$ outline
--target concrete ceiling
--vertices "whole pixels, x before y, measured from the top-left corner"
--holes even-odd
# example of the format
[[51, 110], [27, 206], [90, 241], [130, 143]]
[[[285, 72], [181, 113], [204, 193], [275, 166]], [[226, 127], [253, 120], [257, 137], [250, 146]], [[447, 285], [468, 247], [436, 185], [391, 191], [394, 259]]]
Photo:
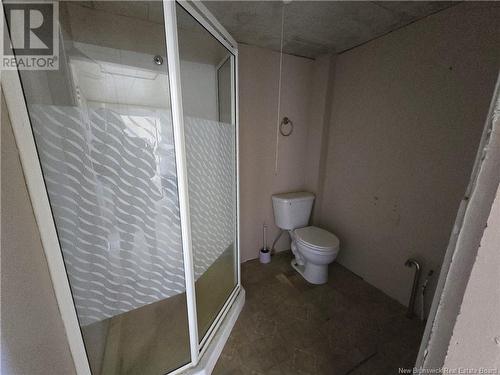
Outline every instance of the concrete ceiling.
[[278, 50], [280, 49], [281, 22], [282, 7], [285, 6], [284, 45], [284, 52], [295, 55], [313, 58], [328, 52], [342, 52], [455, 4], [455, 2], [433, 1], [385, 1], [381, 2], [353, 1], [295, 1], [285, 4], [281, 1], [203, 1], [207, 7], [238, 42]]

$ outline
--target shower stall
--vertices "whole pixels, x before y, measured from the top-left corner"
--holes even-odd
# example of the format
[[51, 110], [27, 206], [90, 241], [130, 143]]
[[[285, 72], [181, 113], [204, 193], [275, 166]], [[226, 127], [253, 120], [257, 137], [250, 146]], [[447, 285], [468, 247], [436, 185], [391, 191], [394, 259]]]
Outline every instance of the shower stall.
[[[182, 1], [60, 1], [52, 3], [58, 14], [54, 37], [59, 50], [58, 68], [54, 70], [21, 70], [5, 72], [5, 91], [20, 155], [69, 344], [78, 374], [128, 374], [155, 375], [195, 370], [211, 356], [212, 366], [244, 302], [244, 292], [240, 284], [238, 236], [238, 151], [237, 44], [201, 3]], [[5, 15], [13, 37], [12, 20], [6, 10]]]

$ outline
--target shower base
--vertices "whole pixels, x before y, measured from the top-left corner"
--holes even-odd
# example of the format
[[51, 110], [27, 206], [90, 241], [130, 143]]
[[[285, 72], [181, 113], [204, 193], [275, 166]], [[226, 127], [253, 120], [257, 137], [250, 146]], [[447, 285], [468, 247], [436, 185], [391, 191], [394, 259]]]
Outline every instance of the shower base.
[[245, 291], [241, 286], [240, 290], [233, 303], [217, 330], [217, 332], [209, 344], [201, 358], [198, 365], [183, 372], [182, 375], [210, 375], [215, 366], [220, 355], [245, 303]]

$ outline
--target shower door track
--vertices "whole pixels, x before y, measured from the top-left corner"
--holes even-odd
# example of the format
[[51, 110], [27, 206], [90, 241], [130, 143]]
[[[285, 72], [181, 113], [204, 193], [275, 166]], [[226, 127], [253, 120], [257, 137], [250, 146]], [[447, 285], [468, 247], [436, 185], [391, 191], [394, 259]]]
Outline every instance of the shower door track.
[[[175, 1], [163, 0], [164, 22], [166, 37], [166, 46], [171, 94], [172, 111], [181, 221], [182, 243], [185, 272], [191, 362], [168, 373], [173, 375], [181, 373], [196, 366], [209, 346], [227, 314], [242, 291], [241, 285], [239, 239], [240, 234], [239, 177], [239, 142], [238, 77], [237, 71], [238, 61], [237, 43], [225, 29], [213, 16], [203, 4], [192, 1]], [[180, 77], [180, 62], [177, 36], [176, 3], [181, 6], [229, 51], [234, 57], [234, 69], [231, 89], [234, 96], [234, 104], [236, 167], [236, 234], [235, 245], [237, 256], [237, 283], [201, 341], [198, 336], [193, 258], [191, 243], [191, 232], [189, 214], [188, 185], [186, 169], [186, 158]], [[60, 246], [35, 143], [18, 69], [2, 71], [2, 88], [7, 105], [27, 187], [39, 231], [55, 294], [77, 375], [91, 375], [90, 367]], [[4, 6], [0, 6], [0, 16], [4, 19]], [[8, 34], [6, 40], [11, 41]]]

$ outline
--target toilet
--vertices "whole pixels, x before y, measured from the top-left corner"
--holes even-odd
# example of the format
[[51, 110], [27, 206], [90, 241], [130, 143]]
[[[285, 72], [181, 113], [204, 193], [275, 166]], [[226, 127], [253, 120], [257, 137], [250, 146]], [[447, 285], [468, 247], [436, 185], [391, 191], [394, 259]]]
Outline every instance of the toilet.
[[276, 225], [281, 229], [289, 232], [291, 239], [291, 249], [294, 255], [292, 262], [292, 267], [308, 281], [313, 284], [323, 284], [327, 282], [328, 278], [328, 265], [335, 260], [339, 251], [339, 239], [332, 233], [320, 228], [313, 226], [307, 226], [315, 197], [311, 192], [295, 192], [291, 193], [277, 194], [272, 196], [273, 207]]

